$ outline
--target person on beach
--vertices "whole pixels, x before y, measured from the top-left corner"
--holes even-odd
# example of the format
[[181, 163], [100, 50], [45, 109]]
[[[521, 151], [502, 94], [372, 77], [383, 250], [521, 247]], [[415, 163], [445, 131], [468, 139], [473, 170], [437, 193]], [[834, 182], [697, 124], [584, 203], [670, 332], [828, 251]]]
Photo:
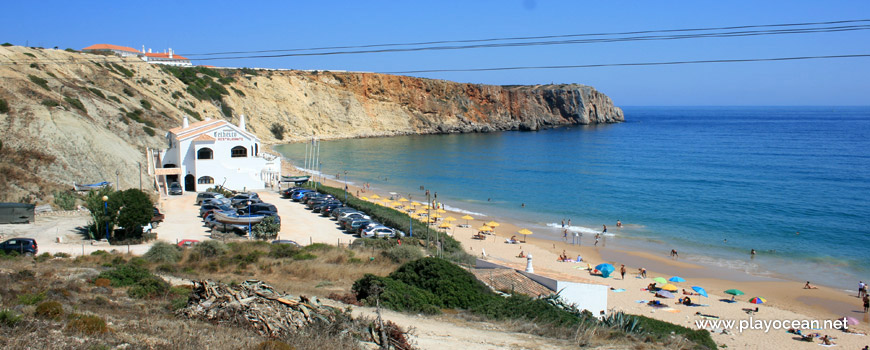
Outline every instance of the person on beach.
[[622, 226], [622, 224], [620, 220], [619, 221], [618, 219], [616, 224], [617, 228], [621, 228]]
[[647, 277], [647, 273], [645, 268], [641, 268], [639, 269], [640, 271], [640, 275], [642, 278], [646, 278]]
[[863, 281], [859, 281], [858, 288], [858, 297], [860, 298], [866, 295], [866, 285]]
[[570, 227], [571, 227], [571, 219], [569, 218], [567, 222], [567, 226]]
[[756, 255], [756, 251], [755, 249], [751, 249], [751, 253], [750, 251], [751, 257], [755, 258], [753, 257]]
[[596, 234], [594, 245], [595, 246], [597, 246], [599, 242], [600, 234]]
[[869, 296], [865, 293], [864, 298], [863, 296], [863, 301], [864, 313], [868, 313], [868, 309], [870, 309], [870, 296]]
[[573, 236], [575, 241], [577, 245], [581, 245], [579, 233], [575, 231]]
[[567, 229], [564, 229], [563, 232], [563, 239], [567, 244], [568, 233]]
[[672, 249], [670, 253], [670, 256], [674, 258], [677, 258], [678, 256], [678, 252], [674, 249]]
[[603, 225], [603, 229], [602, 233], [606, 233], [607, 232], [607, 228], [606, 225]]
[[524, 208], [525, 206], [524, 202], [523, 204], [522, 202], [521, 207]]
[[620, 272], [622, 279], [623, 281], [626, 273], [626, 269], [624, 264], [621, 264]]
[[819, 288], [810, 284], [810, 280], [809, 282], [808, 280], [803, 288], [804, 289], [817, 289]]
[[525, 258], [524, 251], [521, 250], [518, 256], [516, 257], [521, 258]]
[[565, 219], [562, 219], [561, 224], [561, 226], [564, 230], [565, 226]]

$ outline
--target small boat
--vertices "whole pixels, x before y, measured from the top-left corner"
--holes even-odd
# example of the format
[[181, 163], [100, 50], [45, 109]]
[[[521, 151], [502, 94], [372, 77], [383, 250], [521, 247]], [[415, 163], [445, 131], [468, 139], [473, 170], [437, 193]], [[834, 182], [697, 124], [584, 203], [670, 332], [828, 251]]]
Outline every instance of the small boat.
[[79, 191], [86, 192], [92, 190], [96, 190], [113, 185], [109, 182], [104, 182], [106, 181], [98, 183], [92, 184], [76, 184], [74, 181], [74, 187], [75, 191]]
[[298, 185], [307, 182], [310, 178], [310, 176], [282, 176], [281, 179], [282, 182], [292, 182]]
[[264, 219], [266, 215], [241, 215], [231, 212], [215, 212], [214, 217], [217, 222], [229, 224], [254, 224], [258, 223]]

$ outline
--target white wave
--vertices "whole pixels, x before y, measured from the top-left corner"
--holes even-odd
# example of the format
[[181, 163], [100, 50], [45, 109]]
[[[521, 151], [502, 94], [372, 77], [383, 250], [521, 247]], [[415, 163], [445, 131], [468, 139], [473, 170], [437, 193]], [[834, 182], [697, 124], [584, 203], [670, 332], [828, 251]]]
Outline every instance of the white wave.
[[[566, 226], [567, 230], [574, 232], [578, 232], [586, 234], [597, 234], [601, 233], [601, 231], [587, 227], [579, 226]], [[550, 227], [562, 229], [562, 225], [559, 223], [548, 223], [547, 226]], [[611, 233], [605, 233], [604, 236], [615, 236], [615, 234]]]
[[486, 217], [487, 215], [480, 213], [466, 210], [450, 206], [445, 204], [444, 209], [448, 211], [461, 213], [479, 217]]

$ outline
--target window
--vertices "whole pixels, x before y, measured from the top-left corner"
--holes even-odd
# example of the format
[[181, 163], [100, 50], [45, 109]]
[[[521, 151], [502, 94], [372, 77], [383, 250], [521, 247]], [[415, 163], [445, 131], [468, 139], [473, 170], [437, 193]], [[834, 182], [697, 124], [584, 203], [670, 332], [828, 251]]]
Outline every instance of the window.
[[236, 146], [231, 149], [231, 157], [235, 158], [238, 157], [247, 157], [247, 150], [245, 147], [241, 146]]
[[212, 184], [214, 183], [214, 179], [212, 177], [208, 176], [202, 176], [204, 177], [200, 177], [197, 181], [198, 184]]
[[197, 151], [197, 159], [213, 159], [213, 151], [209, 148], [202, 148]]

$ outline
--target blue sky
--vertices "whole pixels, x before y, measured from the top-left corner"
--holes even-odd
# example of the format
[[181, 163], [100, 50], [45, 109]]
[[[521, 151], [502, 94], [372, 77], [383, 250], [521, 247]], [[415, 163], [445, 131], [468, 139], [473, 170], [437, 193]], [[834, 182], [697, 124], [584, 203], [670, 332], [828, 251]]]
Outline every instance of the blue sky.
[[[303, 2], [281, 1], [152, 1], [148, 2], [88, 1], [20, 1], [6, 3], [0, 17], [0, 41], [23, 45], [80, 49], [93, 43], [108, 43], [139, 48], [143, 45], [161, 51], [171, 46], [178, 54], [229, 51], [240, 51], [441, 40], [727, 26], [736, 25], [811, 22], [870, 18], [870, 1], [629, 1], [554, 1], [508, 0], [504, 1], [309, 1]], [[617, 105], [870, 105], [870, 58], [852, 59], [643, 67], [614, 67], [586, 69], [427, 73], [418, 76], [464, 82], [494, 84], [578, 83], [591, 85], [610, 96]], [[802, 34], [745, 38], [721, 38], [482, 49], [198, 62], [220, 66], [347, 70], [381, 72], [426, 69], [556, 65], [848, 54], [870, 54], [870, 30], [839, 33]]]

